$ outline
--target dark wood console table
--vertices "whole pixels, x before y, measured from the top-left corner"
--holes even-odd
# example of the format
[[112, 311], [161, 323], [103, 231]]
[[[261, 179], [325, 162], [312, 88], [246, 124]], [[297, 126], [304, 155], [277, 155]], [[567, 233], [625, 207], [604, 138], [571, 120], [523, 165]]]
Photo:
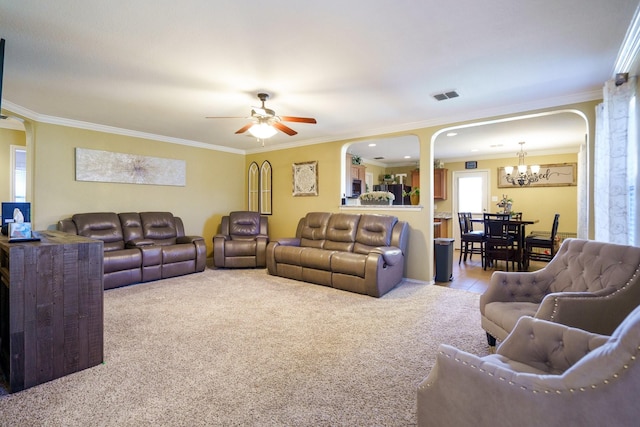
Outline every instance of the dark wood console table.
[[103, 360], [103, 242], [56, 231], [42, 231], [34, 233], [42, 240], [37, 242], [9, 243], [6, 236], [0, 236], [0, 367], [8, 382], [12, 393], [100, 364]]

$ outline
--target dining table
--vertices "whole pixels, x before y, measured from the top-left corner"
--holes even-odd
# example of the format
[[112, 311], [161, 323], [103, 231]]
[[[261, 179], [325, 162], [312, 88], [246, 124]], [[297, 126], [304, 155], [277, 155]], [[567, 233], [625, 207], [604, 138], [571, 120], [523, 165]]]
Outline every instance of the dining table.
[[[519, 219], [509, 218], [508, 223], [512, 225], [518, 230], [516, 234], [517, 243], [518, 251], [518, 267], [520, 271], [524, 265], [524, 248], [526, 233], [526, 226], [535, 224], [539, 222], [539, 219]], [[479, 223], [484, 225], [484, 218], [472, 218], [472, 223]]]

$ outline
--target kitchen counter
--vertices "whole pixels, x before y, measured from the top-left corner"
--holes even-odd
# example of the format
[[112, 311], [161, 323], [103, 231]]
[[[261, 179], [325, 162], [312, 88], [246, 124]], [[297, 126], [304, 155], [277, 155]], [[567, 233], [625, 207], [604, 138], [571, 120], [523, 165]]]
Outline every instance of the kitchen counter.
[[452, 215], [451, 212], [434, 212], [434, 218], [437, 219], [452, 219]]

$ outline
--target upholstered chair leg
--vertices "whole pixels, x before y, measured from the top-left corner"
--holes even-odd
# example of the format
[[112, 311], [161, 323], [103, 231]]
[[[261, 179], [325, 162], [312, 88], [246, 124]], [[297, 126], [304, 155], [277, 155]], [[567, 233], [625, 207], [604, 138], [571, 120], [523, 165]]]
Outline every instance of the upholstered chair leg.
[[487, 332], [486, 331], [487, 341], [489, 346], [494, 347], [496, 344], [496, 338], [491, 335]]

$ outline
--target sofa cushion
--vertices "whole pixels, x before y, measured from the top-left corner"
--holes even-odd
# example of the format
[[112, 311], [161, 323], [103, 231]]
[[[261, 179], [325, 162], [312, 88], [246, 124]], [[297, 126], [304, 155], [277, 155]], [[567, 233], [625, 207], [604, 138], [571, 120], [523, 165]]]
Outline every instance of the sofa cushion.
[[391, 242], [391, 238], [394, 226], [398, 221], [397, 217], [393, 216], [373, 214], [363, 214], [359, 222], [356, 237], [356, 242], [354, 246], [354, 252], [364, 254], [369, 253], [373, 247], [390, 246]]
[[509, 331], [513, 330], [518, 320], [523, 316], [529, 316], [534, 317], [540, 305], [536, 303], [528, 302], [491, 302], [485, 306], [485, 316], [491, 319], [497, 325], [503, 329]]
[[276, 246], [274, 250], [274, 258], [277, 263], [287, 264], [299, 266], [301, 265], [301, 253], [306, 248], [295, 246]]
[[119, 271], [140, 268], [142, 264], [142, 256], [140, 251], [136, 249], [124, 249], [122, 250], [105, 252], [103, 262], [104, 274]]
[[306, 215], [299, 231], [301, 241], [300, 246], [322, 248], [324, 244], [324, 240], [326, 237], [326, 232], [329, 220], [332, 215], [331, 213], [323, 212], [311, 212]]
[[143, 233], [141, 220], [139, 214], [135, 212], [131, 212], [127, 213], [122, 213], [118, 214], [123, 231], [123, 234], [125, 242], [135, 241], [143, 238]]
[[162, 261], [163, 265], [185, 261], [190, 261], [196, 259], [196, 249], [195, 245], [191, 244], [176, 244], [174, 245], [167, 245], [162, 247]]
[[345, 252], [336, 252], [331, 259], [331, 270], [335, 273], [341, 273], [353, 276], [364, 277], [365, 275], [365, 270], [367, 255]]
[[300, 265], [304, 267], [328, 271], [331, 271], [331, 259], [332, 255], [337, 252], [324, 249], [310, 248], [304, 248], [300, 253]]
[[173, 214], [169, 212], [141, 212], [140, 216], [144, 238], [154, 240], [156, 244], [165, 245], [171, 245], [176, 243], [177, 232]]
[[323, 248], [329, 250], [334, 250], [348, 252], [353, 251], [357, 229], [360, 218], [360, 214], [354, 214], [338, 213], [332, 215], [327, 225], [326, 238]]
[[260, 225], [261, 215], [257, 212], [238, 211], [229, 213], [229, 235], [234, 239], [238, 238], [240, 239], [248, 237], [253, 238], [260, 233]]
[[255, 257], [256, 251], [257, 241], [254, 239], [249, 240], [241, 239], [235, 239], [233, 244], [225, 245], [224, 254], [225, 257], [235, 257], [250, 256]]
[[72, 220], [75, 222], [78, 234], [82, 236], [104, 241], [104, 252], [124, 249], [124, 241], [120, 222], [117, 213], [85, 213], [73, 215]]

